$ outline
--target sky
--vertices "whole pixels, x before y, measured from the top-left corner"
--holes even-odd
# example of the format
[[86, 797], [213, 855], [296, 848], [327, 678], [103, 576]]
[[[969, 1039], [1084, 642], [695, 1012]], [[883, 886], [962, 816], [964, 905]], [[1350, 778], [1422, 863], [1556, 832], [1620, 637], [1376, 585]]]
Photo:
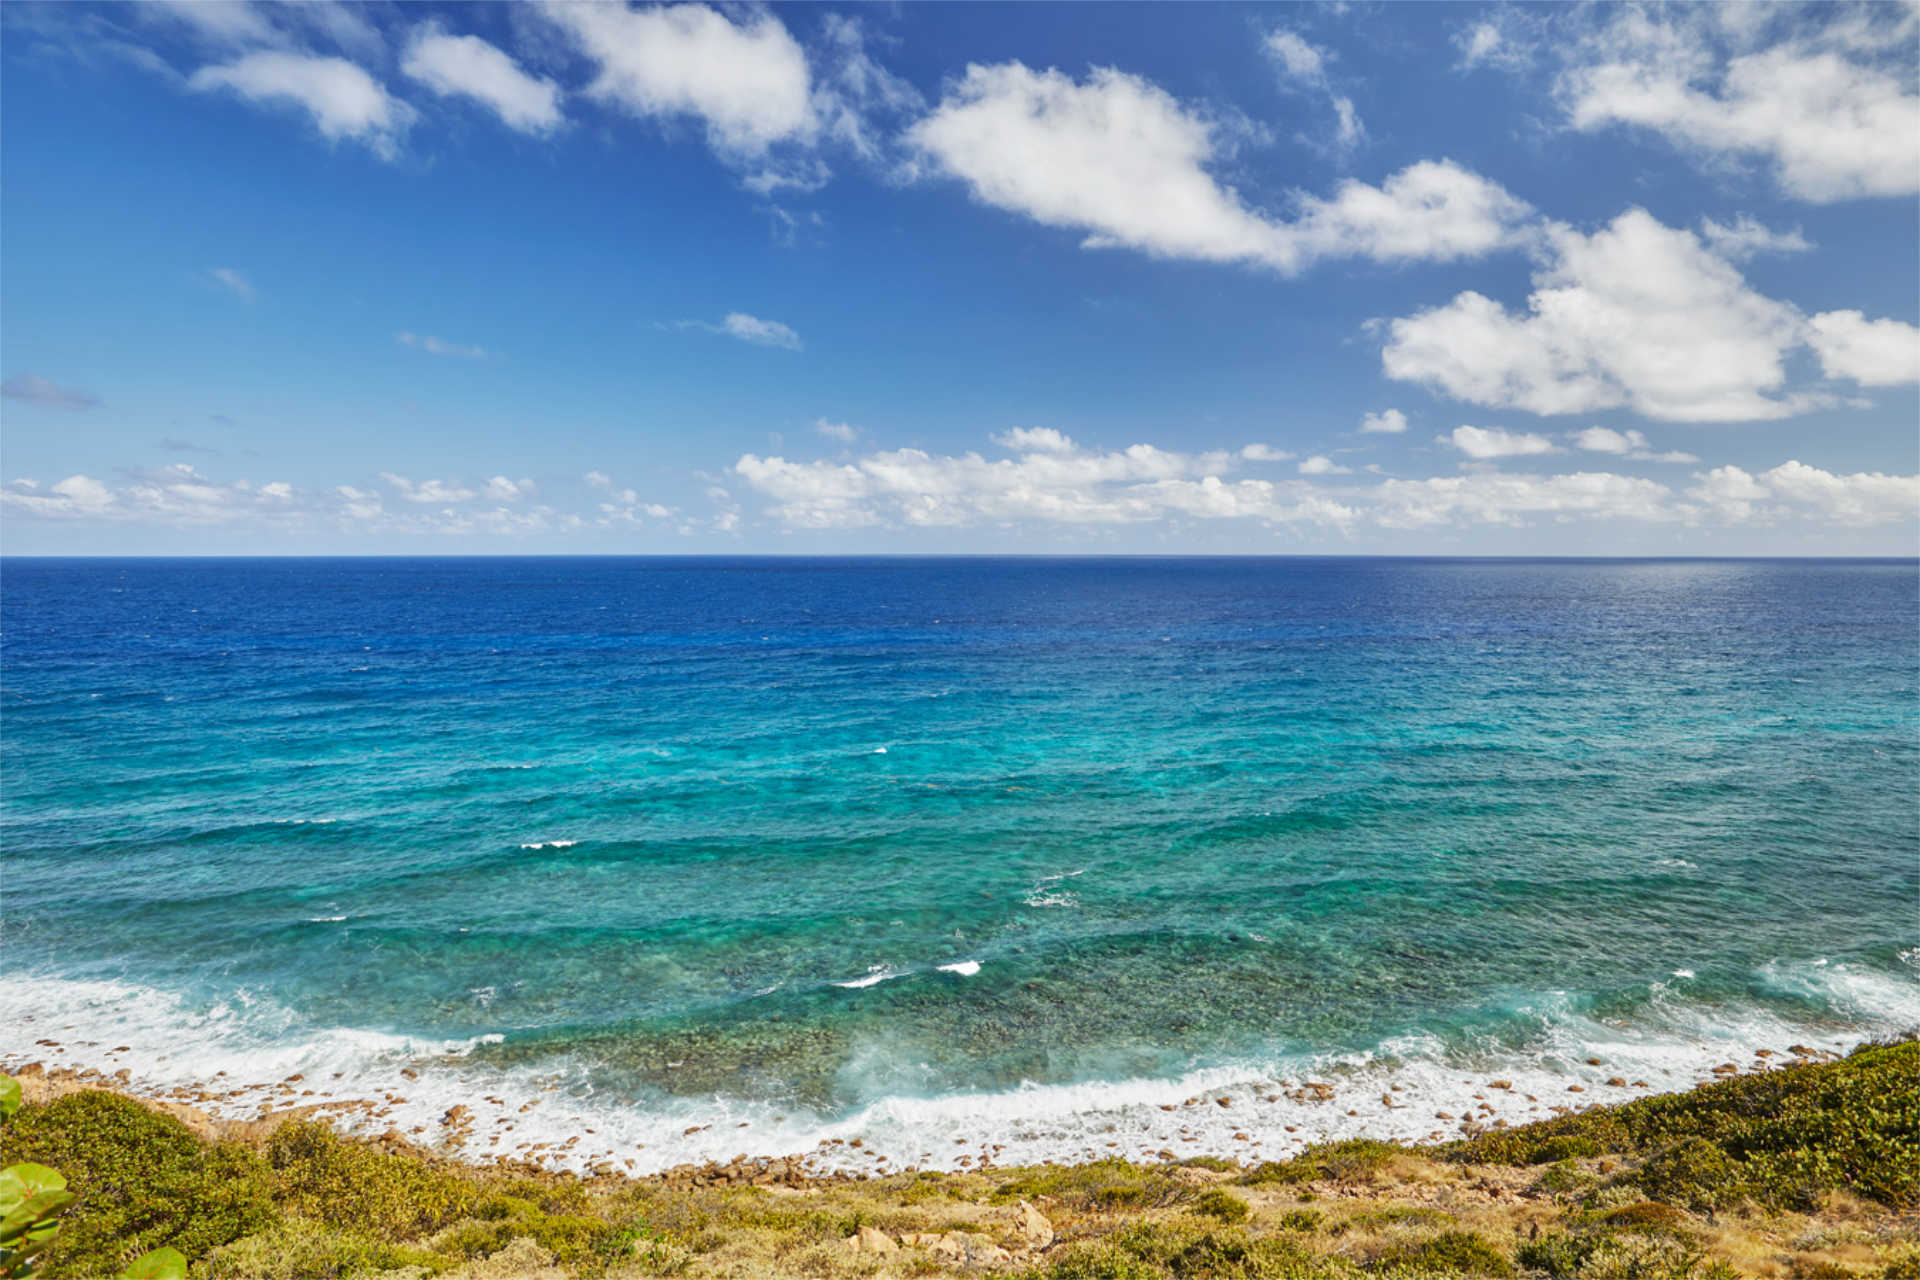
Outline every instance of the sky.
[[0, 5], [0, 550], [8, 554], [1045, 554], [1916, 555], [1920, 529], [1920, 2], [1690, 6], [1451, 4], [818, 5], [61, 3]]

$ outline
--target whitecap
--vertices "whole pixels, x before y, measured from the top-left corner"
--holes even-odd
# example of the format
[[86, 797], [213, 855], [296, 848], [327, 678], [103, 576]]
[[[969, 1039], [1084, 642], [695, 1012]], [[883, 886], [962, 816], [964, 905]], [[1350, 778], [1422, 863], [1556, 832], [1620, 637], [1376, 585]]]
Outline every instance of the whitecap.
[[1682, 968], [1671, 971], [1671, 976], [1683, 979], [1693, 979], [1697, 976], [1694, 970]]
[[538, 850], [548, 848], [562, 849], [574, 846], [578, 842], [574, 840], [552, 840], [520, 844], [520, 848], [526, 850]]
[[881, 747], [877, 747], [873, 750], [873, 754], [888, 754], [888, 749], [882, 745]]
[[346, 921], [349, 917], [346, 915], [334, 915], [332, 916], [324, 916], [308, 917], [306, 922], [313, 923], [332, 923]]
[[1026, 905], [1033, 907], [1074, 907], [1078, 905], [1077, 896], [1065, 892], [1049, 893], [1036, 891], [1025, 899]]
[[846, 981], [839, 981], [832, 984], [836, 986], [849, 989], [858, 989], [868, 987], [902, 975], [886, 964], [871, 966], [863, 977]]
[[974, 976], [980, 971], [981, 965], [976, 961], [962, 961], [938, 966], [939, 971], [949, 972], [968, 977]]

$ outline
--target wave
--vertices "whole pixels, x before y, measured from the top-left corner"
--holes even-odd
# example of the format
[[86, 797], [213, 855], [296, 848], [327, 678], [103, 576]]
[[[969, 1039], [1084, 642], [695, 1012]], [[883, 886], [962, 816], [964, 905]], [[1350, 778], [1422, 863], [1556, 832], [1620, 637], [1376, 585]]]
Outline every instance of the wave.
[[[1753, 1070], [1792, 1059], [1791, 1046], [1837, 1054], [1866, 1039], [1920, 1025], [1920, 981], [1860, 965], [1803, 961], [1765, 965], [1756, 976], [1762, 988], [1788, 996], [1789, 1008], [1690, 1000], [1683, 981], [1656, 982], [1632, 1025], [1593, 1016], [1567, 991], [1514, 996], [1490, 1013], [1481, 1032], [1451, 1037], [1416, 1031], [1360, 1051], [1295, 1053], [1198, 1066], [1170, 1077], [1109, 1079], [921, 1096], [884, 1088], [851, 1113], [819, 1114], [786, 1102], [724, 1096], [670, 1096], [609, 1085], [604, 1065], [576, 1052], [503, 1067], [474, 1053], [502, 1035], [439, 1038], [306, 1024], [293, 1011], [244, 991], [206, 1003], [131, 983], [26, 975], [0, 987], [0, 1062], [12, 1068], [34, 1060], [110, 1074], [125, 1067], [141, 1091], [191, 1102], [216, 1114], [250, 1118], [274, 1108], [319, 1105], [346, 1129], [402, 1131], [468, 1158], [516, 1157], [579, 1171], [604, 1162], [637, 1174], [739, 1155], [801, 1155], [814, 1171], [868, 1171], [1078, 1161], [1116, 1155], [1139, 1159], [1209, 1155], [1249, 1160], [1281, 1158], [1311, 1143], [1361, 1136], [1425, 1143], [1459, 1136], [1463, 1124], [1517, 1124], [1581, 1107], [1688, 1088], [1730, 1064]], [[852, 1083], [911, 1079], [911, 1067], [878, 1040], [854, 1056]], [[441, 1119], [456, 1104], [473, 1120], [463, 1144]], [[901, 975], [878, 966], [843, 986], [863, 987]]]
[[859, 978], [843, 981], [836, 981], [831, 985], [849, 989], [860, 989], [875, 985], [893, 978], [906, 975], [883, 964], [870, 967], [865, 975]]

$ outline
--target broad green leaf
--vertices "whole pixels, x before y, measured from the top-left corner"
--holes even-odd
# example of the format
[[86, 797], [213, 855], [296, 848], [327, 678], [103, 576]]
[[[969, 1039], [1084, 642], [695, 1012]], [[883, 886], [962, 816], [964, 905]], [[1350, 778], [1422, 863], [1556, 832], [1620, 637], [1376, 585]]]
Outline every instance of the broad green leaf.
[[188, 1264], [184, 1255], [172, 1247], [162, 1247], [150, 1251], [134, 1261], [116, 1280], [187, 1280]]
[[11, 1076], [0, 1074], [0, 1121], [4, 1121], [18, 1111], [22, 1103], [22, 1093], [20, 1083]]

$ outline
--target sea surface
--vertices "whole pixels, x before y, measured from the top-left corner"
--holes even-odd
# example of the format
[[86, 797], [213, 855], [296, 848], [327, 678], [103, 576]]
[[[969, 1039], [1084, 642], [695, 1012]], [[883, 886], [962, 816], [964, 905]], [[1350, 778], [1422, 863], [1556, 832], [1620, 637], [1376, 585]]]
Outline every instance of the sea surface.
[[[1883, 562], [1269, 559], [526, 559], [19, 560], [0, 563], [1, 1058], [128, 1070], [136, 1087], [216, 1086], [227, 1110], [373, 1099], [346, 1119], [495, 1154], [647, 1170], [732, 1155], [813, 1152], [820, 1167], [892, 1168], [1160, 1153], [1276, 1156], [1323, 1136], [1452, 1137], [1465, 1114], [1490, 1122], [1689, 1084], [1760, 1047], [1837, 1049], [1920, 1021], [1920, 564]], [[470, 1132], [441, 1124], [455, 1102], [474, 1109]]]

